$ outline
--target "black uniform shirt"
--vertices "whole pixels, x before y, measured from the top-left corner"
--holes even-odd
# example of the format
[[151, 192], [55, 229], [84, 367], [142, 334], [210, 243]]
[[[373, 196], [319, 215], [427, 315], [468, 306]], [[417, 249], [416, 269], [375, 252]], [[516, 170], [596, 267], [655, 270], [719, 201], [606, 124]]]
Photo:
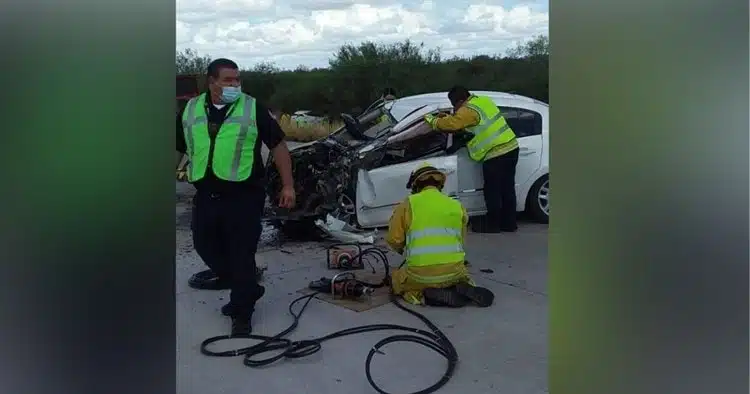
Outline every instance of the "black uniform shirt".
[[[217, 178], [209, 166], [203, 179], [193, 183], [197, 190], [220, 193], [262, 188], [265, 175], [265, 170], [261, 152], [261, 143], [266, 145], [271, 151], [284, 140], [285, 136], [279, 125], [266, 108], [256, 102], [256, 121], [258, 133], [254, 149], [254, 161], [251, 175], [247, 180], [239, 182], [227, 181]], [[210, 103], [210, 97], [206, 97], [208, 112], [207, 119], [209, 123], [222, 124], [232, 105], [226, 105], [220, 109]], [[185, 154], [187, 149], [182, 124], [183, 109], [177, 114], [176, 127], [176, 151]], [[203, 111], [203, 109], [196, 108], [196, 110]]]

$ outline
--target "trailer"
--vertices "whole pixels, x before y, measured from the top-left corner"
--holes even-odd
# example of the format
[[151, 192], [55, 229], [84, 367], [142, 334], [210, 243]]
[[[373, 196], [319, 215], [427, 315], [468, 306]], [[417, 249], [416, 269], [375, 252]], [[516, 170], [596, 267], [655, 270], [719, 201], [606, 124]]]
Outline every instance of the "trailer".
[[[176, 75], [176, 114], [179, 114], [186, 105], [189, 100], [199, 95], [200, 93], [199, 75]], [[177, 155], [182, 158], [177, 164], [177, 177], [181, 182], [185, 178], [180, 176], [181, 172], [184, 176], [184, 170], [187, 165], [187, 156]]]
[[200, 94], [199, 81], [199, 75], [176, 75], [176, 104], [177, 102], [176, 110], [178, 114], [186, 105], [190, 99]]

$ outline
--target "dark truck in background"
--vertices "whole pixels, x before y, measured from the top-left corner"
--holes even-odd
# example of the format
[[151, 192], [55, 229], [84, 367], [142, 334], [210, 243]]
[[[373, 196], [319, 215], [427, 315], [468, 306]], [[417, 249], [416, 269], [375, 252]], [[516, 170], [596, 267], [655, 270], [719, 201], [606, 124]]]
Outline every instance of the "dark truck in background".
[[199, 81], [199, 75], [176, 75], [176, 101], [177, 105], [176, 110], [178, 114], [186, 105], [190, 99], [200, 94]]
[[[200, 94], [199, 81], [199, 75], [176, 75], [176, 115], [180, 113], [190, 99], [199, 95]], [[186, 157], [183, 157], [177, 165], [176, 170], [179, 172], [184, 169], [187, 164]]]

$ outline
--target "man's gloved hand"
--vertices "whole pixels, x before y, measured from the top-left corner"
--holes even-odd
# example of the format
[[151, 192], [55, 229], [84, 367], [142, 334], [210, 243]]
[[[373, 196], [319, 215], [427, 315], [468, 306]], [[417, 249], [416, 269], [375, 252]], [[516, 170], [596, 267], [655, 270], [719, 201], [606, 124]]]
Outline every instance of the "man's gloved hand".
[[435, 123], [437, 119], [438, 118], [431, 114], [428, 114], [424, 116], [424, 118], [425, 122], [429, 124], [432, 128], [433, 129], [435, 129]]
[[187, 180], [187, 174], [185, 170], [178, 170], [176, 173], [176, 179], [181, 182], [183, 182]]

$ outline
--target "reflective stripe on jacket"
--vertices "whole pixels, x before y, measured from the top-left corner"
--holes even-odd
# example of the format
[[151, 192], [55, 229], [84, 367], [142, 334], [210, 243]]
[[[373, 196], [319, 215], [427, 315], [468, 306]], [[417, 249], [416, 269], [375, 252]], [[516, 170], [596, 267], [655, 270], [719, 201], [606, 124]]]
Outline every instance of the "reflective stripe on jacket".
[[407, 267], [415, 267], [436, 265], [463, 261], [465, 256], [463, 245], [462, 229], [463, 223], [463, 208], [459, 202], [443, 194], [437, 189], [429, 188], [409, 197], [412, 217], [410, 226], [406, 235], [406, 245], [404, 253]]
[[189, 100], [182, 119], [189, 161], [187, 172], [189, 182], [196, 182], [205, 176], [210, 157], [212, 171], [219, 179], [236, 182], [246, 180], [251, 174], [254, 161], [254, 149], [258, 134], [256, 119], [256, 108], [255, 101], [252, 97], [242, 94], [229, 110], [229, 117], [224, 120], [213, 142], [213, 155], [211, 155], [212, 144], [208, 124], [208, 115], [206, 111], [206, 93]]
[[[466, 102], [465, 106], [474, 110], [480, 115], [480, 121], [476, 126], [465, 129], [475, 136], [467, 143], [467, 147], [470, 157], [477, 162], [482, 162], [491, 150], [495, 153], [493, 156], [498, 156], [510, 151], [518, 146], [515, 134], [507, 123], [497, 106], [490, 98], [483, 96], [473, 96]], [[497, 152], [495, 148], [505, 144], [508, 149], [502, 149], [504, 152]]]

